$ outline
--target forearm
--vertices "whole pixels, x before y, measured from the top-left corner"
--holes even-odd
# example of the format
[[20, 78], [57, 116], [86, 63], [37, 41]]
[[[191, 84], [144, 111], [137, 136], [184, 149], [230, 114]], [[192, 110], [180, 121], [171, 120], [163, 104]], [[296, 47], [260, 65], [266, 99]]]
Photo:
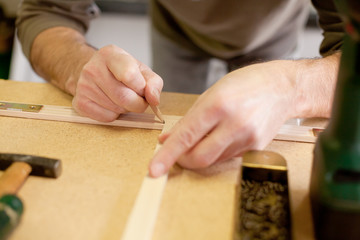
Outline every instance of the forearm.
[[307, 118], [312, 117], [325, 117], [329, 118], [331, 114], [334, 92], [336, 84], [341, 53], [338, 52], [327, 57], [318, 59], [308, 59], [296, 61], [296, 71], [292, 74], [296, 73], [295, 79], [296, 83], [296, 92], [295, 105], [297, 117]]
[[61, 89], [75, 96], [76, 85], [83, 67], [89, 60], [92, 57], [96, 50], [87, 44], [83, 35], [73, 29], [64, 27], [54, 27], [56, 28], [51, 28], [40, 33], [34, 40], [31, 50], [30, 58], [32, 66], [39, 75]]
[[286, 118], [293, 118], [330, 117], [335, 87], [337, 80], [338, 69], [341, 53], [338, 52], [324, 58], [296, 60], [278, 60], [265, 63], [263, 65], [258, 71], [263, 71], [273, 80], [275, 85], [272, 89], [273, 93], [279, 96], [283, 96], [283, 101], [287, 102], [290, 109], [286, 112]]

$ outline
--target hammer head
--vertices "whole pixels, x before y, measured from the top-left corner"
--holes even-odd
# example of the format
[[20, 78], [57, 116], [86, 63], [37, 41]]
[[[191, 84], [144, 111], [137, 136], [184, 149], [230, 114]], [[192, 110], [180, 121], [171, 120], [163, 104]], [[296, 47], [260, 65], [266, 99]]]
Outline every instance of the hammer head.
[[56, 178], [61, 175], [62, 167], [61, 162], [60, 160], [42, 157], [30, 155], [0, 153], [0, 170], [4, 170], [8, 168], [12, 163], [17, 162], [25, 162], [31, 166], [32, 168], [30, 175], [41, 176], [43, 177]]

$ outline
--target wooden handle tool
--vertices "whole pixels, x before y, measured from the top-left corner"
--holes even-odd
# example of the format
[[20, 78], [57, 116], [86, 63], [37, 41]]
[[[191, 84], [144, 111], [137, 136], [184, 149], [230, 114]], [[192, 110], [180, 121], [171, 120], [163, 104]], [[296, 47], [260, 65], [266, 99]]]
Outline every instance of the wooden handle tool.
[[1, 176], [0, 179], [0, 196], [2, 196], [6, 194], [16, 194], [27, 178], [31, 171], [32, 170], [31, 166], [27, 163], [23, 162], [15, 162], [8, 168], [6, 170]]

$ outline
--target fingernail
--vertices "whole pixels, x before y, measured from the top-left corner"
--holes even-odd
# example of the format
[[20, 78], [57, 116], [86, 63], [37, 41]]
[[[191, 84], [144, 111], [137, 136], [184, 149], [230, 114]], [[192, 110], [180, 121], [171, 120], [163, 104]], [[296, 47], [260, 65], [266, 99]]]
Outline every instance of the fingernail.
[[158, 140], [160, 144], [163, 144], [165, 140], [167, 135], [164, 133], [163, 133], [158, 136]]
[[160, 100], [160, 93], [159, 89], [155, 88], [153, 88], [152, 93], [154, 95], [159, 102]]
[[165, 171], [165, 167], [163, 163], [157, 162], [159, 163], [156, 163], [152, 164], [150, 171], [151, 171], [151, 176], [155, 177], [159, 177], [163, 175]]

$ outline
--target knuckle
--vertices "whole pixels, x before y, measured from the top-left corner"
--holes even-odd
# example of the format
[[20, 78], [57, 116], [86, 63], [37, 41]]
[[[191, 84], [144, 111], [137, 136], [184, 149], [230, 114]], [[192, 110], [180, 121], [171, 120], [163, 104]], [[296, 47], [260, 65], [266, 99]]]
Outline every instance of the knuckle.
[[110, 113], [112, 114], [100, 115], [90, 114], [87, 116], [98, 121], [106, 123], [109, 122], [111, 122], [117, 119], [118, 115], [114, 113]]
[[254, 131], [250, 132], [247, 136], [246, 141], [248, 146], [251, 147], [255, 146], [257, 143], [257, 138], [258, 140], [257, 134]]
[[118, 114], [118, 115], [128, 112], [121, 106], [115, 105], [112, 110], [114, 112]]
[[143, 112], [147, 109], [148, 105], [144, 103], [145, 104], [138, 104], [136, 107], [133, 111], [134, 112], [138, 113], [142, 113]]
[[82, 98], [75, 98], [73, 102], [73, 106], [74, 108], [80, 115], [92, 118], [93, 119], [103, 122], [111, 122], [117, 119], [118, 115], [117, 113], [113, 112], [109, 112], [106, 114], [97, 114], [93, 109], [91, 106], [91, 102], [89, 100]]
[[95, 79], [101, 75], [101, 71], [100, 70], [97, 66], [90, 62], [86, 63], [83, 68], [81, 73], [81, 77], [87, 80], [91, 79]]
[[212, 163], [211, 158], [206, 154], [194, 154], [196, 155], [192, 156], [193, 167], [196, 168], [205, 168], [209, 167]]
[[123, 71], [122, 71], [120, 76], [118, 77], [122, 78], [120, 80], [125, 83], [128, 83], [135, 79], [137, 76], [138, 71], [137, 71], [136, 67], [132, 66], [130, 66], [127, 68]]
[[236, 139], [242, 139], [241, 142], [242, 145], [247, 147], [250, 148], [256, 145], [257, 141], [259, 138], [256, 126], [252, 125], [254, 124], [241, 125], [238, 123], [239, 126], [235, 132], [234, 130], [234, 135], [232, 136], [232, 140], [233, 138], [235, 142]]
[[148, 85], [152, 87], [147, 89], [155, 89], [152, 91], [157, 91], [157, 92], [159, 96], [163, 88], [164, 84], [163, 80], [162, 78], [158, 76], [153, 76], [155, 77], [152, 77], [148, 79], [146, 79], [146, 85]]
[[125, 107], [131, 104], [131, 92], [126, 90], [126, 89], [121, 88], [117, 88], [115, 91], [116, 101], [117, 105], [121, 107]]
[[118, 117], [119, 116], [115, 113], [111, 113], [111, 114], [100, 116], [99, 121], [106, 122], [111, 122], [117, 119]]
[[181, 129], [181, 131], [179, 133], [179, 142], [180, 146], [181, 146], [186, 149], [190, 149], [193, 145], [194, 144], [196, 139], [195, 134], [196, 133], [189, 128], [185, 129]]
[[88, 101], [85, 99], [81, 97], [76, 97], [73, 102], [73, 106], [76, 111], [83, 115], [87, 115], [87, 114], [89, 111], [89, 101]]
[[102, 55], [105, 54], [103, 55], [107, 55], [111, 54], [119, 48], [117, 46], [113, 44], [109, 44], [109, 45], [103, 47], [99, 49], [99, 53]]
[[218, 95], [215, 99], [216, 99], [216, 102], [212, 105], [211, 112], [213, 116], [227, 116], [232, 115], [234, 114], [234, 110], [233, 103], [229, 102], [228, 98], [222, 95]]
[[93, 95], [94, 91], [93, 85], [86, 81], [80, 81], [77, 83], [76, 92], [77, 100], [75, 101], [85, 101], [89, 98], [87, 96]]

